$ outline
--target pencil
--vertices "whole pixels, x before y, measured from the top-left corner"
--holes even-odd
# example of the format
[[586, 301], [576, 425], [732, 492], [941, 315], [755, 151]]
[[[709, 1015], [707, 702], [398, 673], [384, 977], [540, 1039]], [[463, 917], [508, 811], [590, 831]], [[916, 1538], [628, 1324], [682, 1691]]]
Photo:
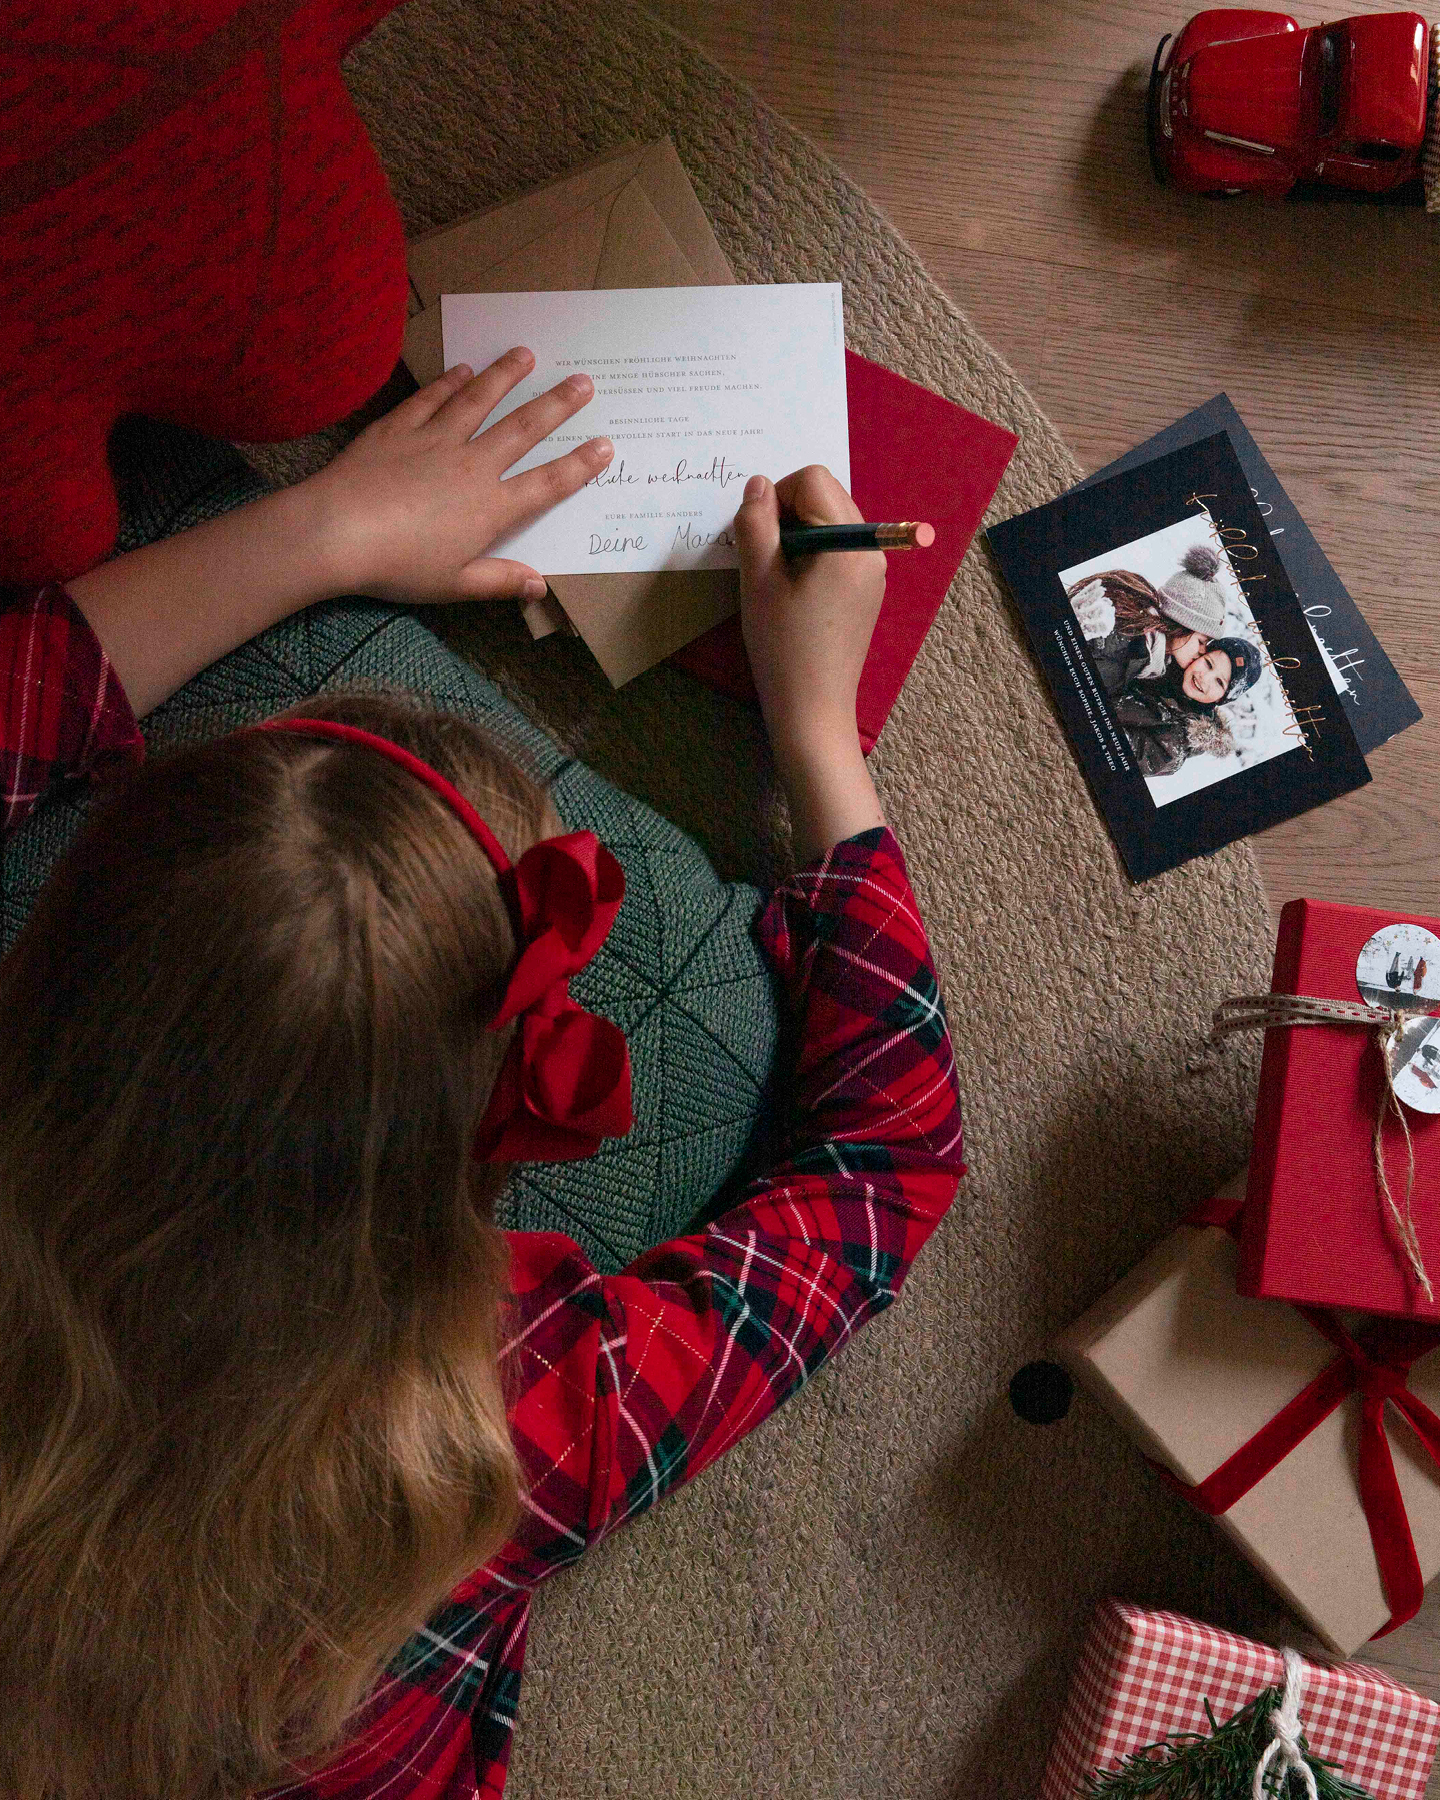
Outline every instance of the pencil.
[[861, 523], [828, 525], [781, 524], [781, 550], [788, 558], [819, 552], [880, 549], [889, 550], [930, 547], [935, 541], [934, 527], [924, 522], [901, 522], [897, 523]]

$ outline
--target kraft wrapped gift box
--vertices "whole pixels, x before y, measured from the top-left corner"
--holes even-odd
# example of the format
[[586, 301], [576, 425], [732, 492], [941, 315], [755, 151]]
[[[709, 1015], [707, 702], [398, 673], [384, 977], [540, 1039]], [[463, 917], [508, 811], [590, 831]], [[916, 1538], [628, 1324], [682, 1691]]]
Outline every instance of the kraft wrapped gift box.
[[[1229, 1232], [1215, 1226], [1182, 1225], [1059, 1339], [1055, 1355], [1112, 1412], [1148, 1457], [1187, 1486], [1201, 1483], [1282, 1411], [1336, 1356], [1335, 1348], [1298, 1309], [1285, 1302], [1243, 1297], [1236, 1292], [1237, 1247]], [[1357, 1453], [1362, 1399], [1351, 1393], [1216, 1522], [1327, 1645], [1347, 1657], [1387, 1624], [1400, 1599], [1386, 1591], [1361, 1496]], [[1418, 1567], [1417, 1586], [1440, 1570], [1440, 1472], [1394, 1404], [1383, 1407], [1383, 1418]], [[1439, 1348], [1416, 1359], [1408, 1376], [1408, 1391], [1427, 1407], [1440, 1410]], [[1244, 1192], [1244, 1171], [1220, 1191], [1237, 1205]], [[1391, 1330], [1432, 1330], [1384, 1320]]]
[[[1112, 1598], [1098, 1606], [1067, 1699], [1039, 1793], [1039, 1800], [1075, 1800], [1090, 1773], [1115, 1769], [1127, 1754], [1178, 1732], [1209, 1732], [1206, 1701], [1221, 1725], [1268, 1687], [1284, 1685], [1284, 1665], [1279, 1651], [1170, 1612], [1150, 1612]], [[1378, 1800], [1423, 1800], [1440, 1732], [1440, 1706], [1374, 1669], [1356, 1663], [1328, 1668], [1305, 1662], [1300, 1710], [1302, 1731], [1313, 1756], [1331, 1762]]]

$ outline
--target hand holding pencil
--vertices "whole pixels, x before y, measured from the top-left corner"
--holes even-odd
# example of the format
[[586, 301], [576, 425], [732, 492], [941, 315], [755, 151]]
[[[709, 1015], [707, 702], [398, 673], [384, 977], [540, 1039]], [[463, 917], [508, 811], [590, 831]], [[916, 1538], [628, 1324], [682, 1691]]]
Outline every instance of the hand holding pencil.
[[933, 526], [925, 522], [813, 524], [782, 521], [780, 532], [781, 550], [787, 558], [823, 552], [881, 549], [894, 550], [931, 547], [936, 539]]
[[757, 689], [769, 723], [785, 731], [797, 722], [813, 733], [818, 722], [838, 722], [855, 734], [854, 698], [884, 594], [886, 562], [876, 547], [841, 555], [786, 555], [785, 535], [799, 528], [825, 531], [869, 531], [850, 495], [826, 468], [812, 464], [772, 484], [763, 477], [751, 477], [735, 520], [741, 575], [741, 623]]
[[741, 569], [741, 625], [780, 779], [789, 798], [796, 859], [802, 863], [841, 839], [881, 822], [882, 814], [865, 767], [856, 720], [856, 694], [885, 590], [885, 557], [874, 548], [842, 556], [821, 555], [789, 560], [781, 547], [784, 525], [865, 526], [851, 497], [827, 469], [814, 464], [772, 484], [761, 476], [751, 477], [735, 522]]

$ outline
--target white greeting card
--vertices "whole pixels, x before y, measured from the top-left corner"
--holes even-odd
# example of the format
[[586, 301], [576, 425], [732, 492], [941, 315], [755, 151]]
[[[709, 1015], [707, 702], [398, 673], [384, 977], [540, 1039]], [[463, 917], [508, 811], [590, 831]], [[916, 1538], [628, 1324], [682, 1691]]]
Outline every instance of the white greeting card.
[[824, 463], [847, 489], [850, 481], [841, 287], [836, 283], [452, 295], [441, 296], [445, 364], [483, 368], [518, 343], [534, 352], [536, 368], [491, 414], [491, 423], [574, 372], [590, 374], [597, 390], [591, 402], [509, 471], [524, 472], [596, 436], [610, 437], [616, 450], [608, 467], [575, 495], [493, 546], [493, 554], [528, 562], [548, 576], [598, 572], [733, 568], [739, 565], [732, 527], [747, 477], [758, 471], [774, 479], [808, 463]]

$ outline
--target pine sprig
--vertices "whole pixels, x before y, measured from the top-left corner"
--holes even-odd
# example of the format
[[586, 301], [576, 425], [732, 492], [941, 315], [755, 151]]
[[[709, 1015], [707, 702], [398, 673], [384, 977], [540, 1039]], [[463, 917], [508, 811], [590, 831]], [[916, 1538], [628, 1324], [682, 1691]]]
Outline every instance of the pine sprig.
[[[1117, 1769], [1091, 1773], [1077, 1793], [1085, 1800], [1249, 1800], [1255, 1769], [1272, 1736], [1268, 1720], [1281, 1701], [1282, 1689], [1271, 1686], [1223, 1724], [1217, 1724], [1208, 1699], [1204, 1702], [1210, 1733], [1179, 1732], [1129, 1753]], [[1312, 1756], [1302, 1735], [1301, 1750], [1314, 1775], [1320, 1800], [1373, 1800], [1366, 1790], [1344, 1778], [1336, 1764]], [[1304, 1786], [1293, 1773], [1287, 1776], [1268, 1773], [1263, 1791], [1275, 1800], [1299, 1800]]]

